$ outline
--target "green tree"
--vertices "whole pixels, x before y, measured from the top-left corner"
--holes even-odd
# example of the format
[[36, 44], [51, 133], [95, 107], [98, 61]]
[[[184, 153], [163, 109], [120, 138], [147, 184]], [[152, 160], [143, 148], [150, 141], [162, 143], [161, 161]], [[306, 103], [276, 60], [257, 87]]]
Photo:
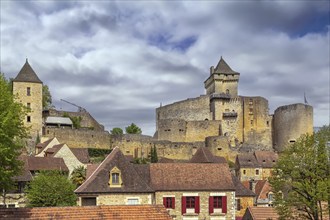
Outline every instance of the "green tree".
[[281, 219], [288, 219], [292, 218], [292, 214], [301, 219], [305, 219], [322, 220], [325, 213], [329, 211], [329, 206], [324, 206], [324, 203], [329, 202], [330, 186], [329, 158], [330, 128], [328, 127], [323, 127], [319, 132], [312, 135], [304, 135], [295, 143], [287, 147], [280, 155], [277, 164], [275, 165], [272, 178], [270, 178], [270, 182], [275, 193], [275, 200], [274, 204]]
[[158, 158], [156, 146], [153, 146], [151, 149], [150, 153], [149, 154], [150, 162], [152, 163], [156, 163], [158, 162]]
[[[0, 73], [0, 141], [0, 188], [1, 192], [5, 192], [10, 189], [13, 185], [12, 177], [19, 174], [21, 170], [22, 166], [22, 162], [18, 158], [24, 146], [22, 139], [27, 137], [27, 129], [24, 125], [23, 121], [26, 115], [27, 109], [23, 105], [18, 103], [14, 101], [14, 97], [12, 93], [10, 83], [6, 79], [3, 74]], [[5, 198], [5, 195], [2, 196]]]
[[83, 166], [79, 166], [75, 168], [72, 173], [70, 178], [72, 182], [77, 186], [75, 187], [79, 187], [86, 179], [86, 168]]
[[110, 131], [112, 135], [122, 135], [123, 134], [123, 130], [121, 128], [117, 127], [114, 128]]
[[42, 103], [43, 109], [48, 109], [53, 107], [52, 102], [52, 97], [48, 86], [47, 85], [43, 85], [42, 90]]
[[42, 171], [32, 180], [26, 190], [26, 194], [28, 201], [28, 206], [33, 207], [41, 207], [62, 206], [72, 206], [76, 204], [76, 196], [74, 192], [75, 186], [64, 174], [59, 171]]
[[131, 125], [125, 128], [126, 133], [129, 134], [141, 134], [142, 132], [141, 128], [140, 128], [136, 125], [133, 123]]

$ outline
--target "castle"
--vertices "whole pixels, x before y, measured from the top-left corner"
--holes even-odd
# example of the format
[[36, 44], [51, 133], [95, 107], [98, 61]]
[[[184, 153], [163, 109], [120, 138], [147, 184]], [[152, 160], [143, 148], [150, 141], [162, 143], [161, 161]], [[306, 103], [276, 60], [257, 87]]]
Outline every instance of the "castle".
[[[269, 114], [268, 101], [262, 97], [250, 97], [238, 95], [238, 85], [240, 73], [233, 71], [222, 57], [216, 67], [211, 67], [209, 76], [204, 83], [206, 94], [196, 98], [192, 98], [157, 108], [156, 113], [156, 132], [154, 137], [139, 135], [133, 135], [111, 136], [87, 111], [73, 112], [67, 112], [70, 116], [81, 117], [85, 128], [79, 129], [72, 129], [72, 124], [65, 124], [62, 119], [64, 112], [53, 110], [42, 111], [42, 82], [27, 61], [13, 81], [13, 91], [17, 96], [19, 101], [24, 104], [31, 110], [25, 120], [25, 124], [30, 127], [30, 135], [32, 139], [39, 135], [45, 138], [57, 137], [61, 143], [67, 143], [69, 147], [82, 147], [109, 148], [119, 147], [124, 154], [140, 157], [146, 157], [153, 145], [157, 148], [159, 156], [174, 159], [190, 159], [200, 145], [207, 147], [214, 155], [223, 156], [233, 161], [236, 155], [243, 151], [268, 150], [281, 151], [289, 142], [295, 142], [300, 135], [313, 132], [313, 107], [305, 104], [294, 104], [280, 107], [275, 110], [274, 115]], [[54, 117], [56, 122], [49, 123], [48, 117]]]

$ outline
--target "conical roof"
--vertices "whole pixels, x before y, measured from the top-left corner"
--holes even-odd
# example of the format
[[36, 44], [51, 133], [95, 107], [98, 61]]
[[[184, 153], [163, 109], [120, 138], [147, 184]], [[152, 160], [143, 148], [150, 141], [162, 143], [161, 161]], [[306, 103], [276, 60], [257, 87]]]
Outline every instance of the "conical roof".
[[16, 82], [27, 82], [38, 83], [42, 83], [42, 82], [38, 77], [37, 75], [32, 68], [28, 62], [27, 58], [26, 61], [24, 65], [21, 69], [17, 76], [16, 77], [13, 81]]
[[220, 60], [217, 65], [214, 71], [214, 73], [232, 74], [239, 74], [239, 73], [232, 70], [229, 65], [225, 62], [223, 58], [221, 56]]

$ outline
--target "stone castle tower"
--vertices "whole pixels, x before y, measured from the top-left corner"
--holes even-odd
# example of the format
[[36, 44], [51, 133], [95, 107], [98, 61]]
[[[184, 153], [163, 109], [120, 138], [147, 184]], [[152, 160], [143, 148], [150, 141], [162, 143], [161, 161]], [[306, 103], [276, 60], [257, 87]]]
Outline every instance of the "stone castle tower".
[[24, 105], [30, 110], [27, 115], [24, 121], [25, 126], [29, 128], [29, 134], [32, 139], [36, 139], [37, 135], [41, 136], [42, 128], [42, 91], [43, 83], [39, 78], [26, 59], [25, 63], [14, 80], [13, 81], [13, 94], [17, 96], [18, 101]]

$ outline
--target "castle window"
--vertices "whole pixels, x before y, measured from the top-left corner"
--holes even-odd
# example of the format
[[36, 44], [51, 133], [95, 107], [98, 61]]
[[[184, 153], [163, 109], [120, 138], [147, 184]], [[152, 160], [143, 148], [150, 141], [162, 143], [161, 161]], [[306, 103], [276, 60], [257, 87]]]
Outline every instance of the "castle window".
[[259, 175], [259, 170], [257, 170], [259, 169], [255, 170], [256, 175]]
[[31, 107], [31, 103], [27, 103], [27, 107], [30, 111]]
[[27, 116], [27, 122], [31, 122], [31, 116]]
[[253, 124], [253, 120], [252, 119], [250, 123], [251, 123], [252, 126]]
[[289, 140], [289, 143], [293, 143], [297, 142], [293, 139]]
[[265, 122], [267, 123], [267, 127], [269, 127], [269, 121]]
[[229, 89], [226, 89], [226, 94], [229, 94]]
[[115, 167], [108, 173], [110, 173], [109, 184], [110, 187], [121, 187], [122, 183], [121, 172], [117, 167]]
[[29, 87], [27, 87], [27, 96], [31, 96], [31, 88]]
[[243, 174], [246, 175], [246, 170], [243, 170]]

